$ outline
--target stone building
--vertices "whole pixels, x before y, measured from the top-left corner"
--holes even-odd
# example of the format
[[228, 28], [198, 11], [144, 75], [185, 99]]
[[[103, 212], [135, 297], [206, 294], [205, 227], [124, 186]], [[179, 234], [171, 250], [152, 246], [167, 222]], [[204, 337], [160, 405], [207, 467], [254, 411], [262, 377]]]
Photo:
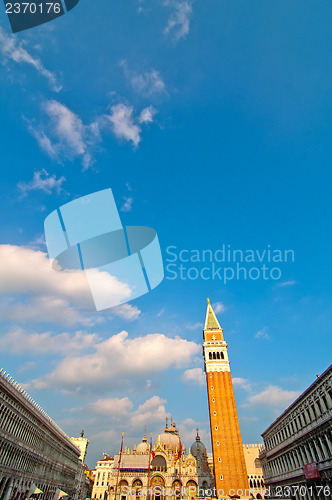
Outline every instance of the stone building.
[[103, 499], [108, 492], [110, 481], [112, 466], [113, 468], [114, 458], [104, 453], [104, 458], [98, 461], [96, 468], [94, 472], [94, 482], [92, 492], [92, 499]]
[[0, 369], [0, 500], [23, 500], [38, 490], [42, 491], [42, 500], [56, 500], [61, 490], [76, 499], [82, 487], [80, 479], [85, 482], [84, 466], [79, 459], [80, 451], [70, 440], [70, 439], [56, 424], [32, 399], [25, 391], [4, 372]]
[[250, 491], [252, 496], [257, 499], [264, 498], [265, 486], [262, 466], [259, 457], [260, 453], [265, 446], [262, 444], [243, 444], [244, 455], [245, 459]]
[[81, 451], [80, 455], [79, 459], [80, 459], [82, 463], [85, 463], [85, 459], [86, 457], [89, 441], [88, 439], [84, 437], [84, 429], [83, 429], [80, 437], [74, 438], [76, 437], [70, 437], [71, 442]]
[[271, 495], [278, 495], [282, 497], [295, 497], [299, 500], [331, 498], [332, 486], [332, 364], [322, 375], [318, 376], [314, 383], [299, 396], [262, 434], [266, 448], [259, 454], [263, 468], [266, 487], [271, 487]]
[[[168, 427], [167, 421], [164, 432], [159, 435], [151, 451], [145, 434], [139, 445], [133, 449], [125, 448], [121, 454], [115, 455], [113, 465], [109, 473], [105, 471], [104, 482], [104, 488], [107, 476], [108, 484], [108, 500], [137, 500], [147, 496], [151, 500], [176, 500], [182, 498], [193, 498], [214, 487], [214, 480], [208, 465], [207, 451], [198, 434], [188, 453], [182, 443], [174, 422]], [[92, 499], [104, 499], [103, 492], [97, 492], [97, 483], [95, 482]], [[98, 470], [101, 474], [102, 465]], [[105, 459], [97, 463], [102, 463]]]

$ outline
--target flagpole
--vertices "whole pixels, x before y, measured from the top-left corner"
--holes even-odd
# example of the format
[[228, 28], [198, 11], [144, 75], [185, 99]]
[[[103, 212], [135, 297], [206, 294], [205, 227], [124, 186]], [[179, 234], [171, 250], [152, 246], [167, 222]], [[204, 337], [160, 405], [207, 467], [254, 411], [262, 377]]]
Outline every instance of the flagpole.
[[152, 432], [150, 435], [150, 444], [149, 457], [148, 474], [147, 487], [146, 496], [146, 500], [148, 497], [149, 486], [150, 478], [151, 463], [152, 445]]
[[179, 438], [180, 446], [178, 457], [179, 457], [179, 476], [180, 486], [182, 490], [181, 477], [181, 462], [182, 448], [181, 439], [179, 434]]
[[122, 436], [120, 449], [119, 458], [118, 467], [116, 483], [115, 492], [115, 500], [116, 500], [117, 496], [118, 480], [119, 479], [120, 467], [122, 453], [123, 445], [124, 436], [124, 432], [122, 432]]

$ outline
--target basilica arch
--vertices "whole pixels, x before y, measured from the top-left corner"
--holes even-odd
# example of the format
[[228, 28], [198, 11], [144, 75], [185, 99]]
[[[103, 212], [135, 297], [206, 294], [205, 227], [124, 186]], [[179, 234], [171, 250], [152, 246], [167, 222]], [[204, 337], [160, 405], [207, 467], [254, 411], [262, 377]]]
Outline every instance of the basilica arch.
[[128, 486], [128, 482], [126, 480], [122, 479], [119, 483], [118, 488], [117, 488], [120, 493], [120, 500], [126, 500], [127, 495], [127, 491], [123, 489], [126, 488], [127, 490]]
[[179, 500], [182, 496], [181, 492], [182, 486], [182, 484], [180, 480], [174, 480], [172, 484], [172, 490], [173, 494], [172, 497], [173, 500]]
[[151, 478], [150, 483], [150, 487], [152, 491], [152, 493], [151, 500], [164, 500], [165, 496], [164, 495], [165, 485], [165, 481], [163, 477], [159, 475], [156, 475]]
[[193, 480], [189, 480], [186, 484], [186, 494], [187, 498], [189, 498], [193, 500], [197, 495], [197, 483]]

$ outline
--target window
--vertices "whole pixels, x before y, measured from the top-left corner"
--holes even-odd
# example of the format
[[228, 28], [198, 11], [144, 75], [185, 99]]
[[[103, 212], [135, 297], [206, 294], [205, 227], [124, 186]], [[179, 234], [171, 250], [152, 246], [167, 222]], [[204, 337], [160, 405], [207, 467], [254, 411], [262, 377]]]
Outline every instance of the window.
[[223, 480], [223, 475], [220, 475], [220, 480]]
[[212, 402], [215, 402], [215, 398], [214, 399], [213, 397]]
[[215, 430], [218, 430], [218, 426], [215, 426]]
[[220, 464], [221, 462], [221, 458], [219, 456], [218, 461]]
[[214, 412], [214, 416], [218, 415], [217, 414], [215, 410]]
[[213, 388], [215, 387], [211, 386], [211, 390], [215, 389]]
[[212, 373], [210, 373], [210, 378], [212, 378]]
[[218, 440], [217, 442], [217, 446], [220, 446], [220, 442]]

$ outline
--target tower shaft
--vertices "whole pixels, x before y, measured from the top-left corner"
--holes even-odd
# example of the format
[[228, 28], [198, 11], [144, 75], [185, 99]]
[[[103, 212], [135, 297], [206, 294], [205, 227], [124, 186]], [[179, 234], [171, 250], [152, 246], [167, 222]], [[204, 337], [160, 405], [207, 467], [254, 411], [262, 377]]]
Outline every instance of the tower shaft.
[[204, 337], [203, 352], [204, 356], [210, 418], [211, 435], [214, 465], [214, 473], [218, 498], [225, 498], [236, 495], [243, 497], [248, 495], [249, 487], [239, 423], [230, 370], [230, 363], [228, 357], [227, 343], [223, 340], [223, 331], [216, 317], [209, 300], [208, 305], [205, 324], [203, 333]]

